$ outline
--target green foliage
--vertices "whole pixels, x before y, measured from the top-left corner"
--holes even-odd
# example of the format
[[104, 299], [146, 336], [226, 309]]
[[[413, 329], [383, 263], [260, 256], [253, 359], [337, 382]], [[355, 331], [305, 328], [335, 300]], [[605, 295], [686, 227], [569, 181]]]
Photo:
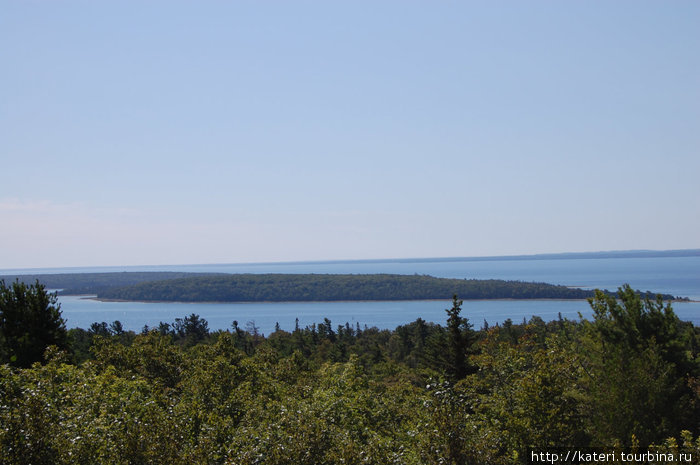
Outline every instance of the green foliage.
[[149, 281], [156, 281], [189, 277], [204, 276], [215, 276], [221, 274], [215, 273], [164, 272], [120, 272], [98, 273], [69, 273], [17, 275], [0, 276], [0, 280], [4, 279], [8, 282], [18, 281], [29, 285], [38, 281], [51, 289], [62, 289], [58, 294], [65, 295], [96, 294], [107, 289], [123, 287]]
[[[696, 464], [700, 455], [700, 435], [693, 440], [693, 434], [689, 431], [685, 430], [680, 432], [680, 441], [673, 437], [665, 439], [661, 445], [649, 447], [656, 453], [663, 454], [672, 454], [672, 457], [679, 459], [671, 461], [664, 460], [662, 461], [653, 461], [653, 465], [665, 464], [678, 465], [692, 463], [690, 459], [693, 458]], [[682, 461], [679, 454], [684, 454]]]
[[459, 380], [475, 371], [475, 367], [469, 365], [468, 356], [472, 351], [472, 346], [476, 339], [471, 325], [468, 320], [460, 315], [463, 302], [454, 295], [452, 308], [445, 310], [448, 316], [447, 323], [447, 327], [448, 341], [446, 350], [447, 358], [447, 374], [454, 380]]
[[51, 361], [46, 366], [20, 371], [11, 371], [6, 367], [0, 375], [0, 425], [0, 446], [5, 464], [74, 464], [95, 463], [104, 464], [161, 463], [177, 457], [177, 438], [172, 434], [176, 425], [168, 416], [161, 397], [157, 396], [144, 379], [120, 377], [113, 367], [100, 373], [87, 367], [81, 368], [65, 364], [59, 358]]
[[458, 294], [465, 299], [509, 298], [520, 299], [552, 298], [579, 299], [590, 297], [592, 292], [543, 283], [529, 283], [516, 281], [447, 279], [428, 276], [379, 274], [365, 275], [283, 274], [232, 274], [226, 275], [205, 276], [144, 282], [127, 287], [107, 289], [98, 293], [99, 298], [151, 301], [214, 302], [267, 301], [328, 301], [351, 300], [407, 300], [440, 299], [448, 295]]
[[583, 382], [588, 393], [587, 402], [583, 404], [590, 423], [589, 429], [596, 442], [628, 444], [633, 436], [644, 446], [660, 438], [679, 434], [680, 429], [696, 429], [700, 415], [697, 393], [693, 388], [693, 382], [700, 374], [695, 337], [692, 327], [680, 322], [669, 304], [664, 306], [660, 298], [656, 301], [644, 300], [626, 285], [619, 290], [619, 300], [598, 292], [590, 302], [594, 312], [594, 322], [586, 325], [586, 336], [580, 339], [583, 351], [588, 354], [585, 365], [588, 376]]
[[476, 398], [474, 420], [480, 432], [477, 448], [488, 452], [489, 462], [506, 463], [514, 456], [521, 456], [529, 449], [545, 450], [557, 446], [587, 446], [588, 440], [583, 425], [583, 416], [579, 409], [579, 404], [582, 394], [578, 381], [582, 375], [580, 368], [579, 354], [571, 350], [566, 341], [560, 334], [551, 335], [541, 344], [536, 342], [530, 330], [535, 329], [530, 324], [522, 338], [515, 344], [499, 340], [498, 329], [491, 330], [480, 345], [481, 351], [476, 360], [480, 369], [478, 377], [472, 377], [466, 385]]
[[184, 356], [182, 349], [177, 345], [172, 344], [170, 336], [163, 336], [154, 330], [146, 334], [138, 336], [129, 347], [108, 338], [96, 336], [92, 349], [95, 356], [93, 366], [102, 370], [112, 367], [126, 376], [138, 376], [147, 379], [149, 383], [160, 390], [176, 389], [181, 379], [183, 370]]
[[423, 406], [426, 416], [422, 434], [418, 435], [419, 443], [419, 451], [422, 463], [440, 463], [452, 465], [460, 465], [470, 463], [487, 463], [482, 460], [483, 450], [473, 447], [475, 442], [473, 415], [474, 398], [464, 388], [462, 384], [454, 385], [449, 382], [438, 382], [434, 380], [426, 386], [427, 396]]
[[419, 320], [391, 331], [332, 324], [330, 320], [289, 332], [279, 330], [264, 339], [252, 323], [241, 329], [235, 321], [231, 331], [209, 332], [206, 322], [195, 314], [137, 335], [119, 329], [119, 324], [97, 324], [88, 331], [70, 331], [71, 354], [49, 348], [46, 364], [22, 368], [0, 365], [0, 462], [4, 464], [287, 464], [469, 464], [512, 465], [526, 463], [528, 449], [546, 450], [556, 446], [589, 447], [620, 445], [698, 454], [700, 383], [698, 375], [698, 333], [696, 328], [678, 321], [669, 306], [644, 300], [623, 288], [618, 301], [600, 293], [591, 303], [597, 313], [594, 322], [560, 320], [547, 323], [535, 317], [525, 324], [509, 323], [474, 332], [462, 314], [462, 302], [454, 298], [444, 327]]
[[38, 282], [29, 286], [18, 281], [6, 286], [5, 281], [0, 281], [0, 362], [9, 363], [21, 367], [27, 367], [34, 363], [42, 360], [44, 351], [52, 344], [65, 349], [67, 341], [67, 335], [64, 321], [61, 316], [60, 306], [57, 302], [56, 294], [47, 293], [44, 286]]

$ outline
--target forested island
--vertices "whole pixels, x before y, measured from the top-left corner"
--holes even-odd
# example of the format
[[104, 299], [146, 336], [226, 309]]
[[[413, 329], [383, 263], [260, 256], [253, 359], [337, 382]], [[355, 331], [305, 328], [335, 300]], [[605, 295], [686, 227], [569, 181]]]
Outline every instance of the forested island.
[[10, 283], [16, 280], [28, 284], [32, 284], [38, 281], [48, 289], [57, 290], [60, 295], [76, 295], [97, 294], [108, 289], [124, 287], [144, 282], [157, 281], [200, 276], [218, 276], [214, 273], [170, 272], [159, 272], [109, 272], [87, 273], [72, 273], [9, 275], [0, 276], [0, 280]]
[[594, 292], [542, 283], [531, 283], [514, 281], [449, 279], [418, 275], [369, 274], [365, 275], [297, 274], [235, 274], [222, 276], [201, 276], [140, 283], [128, 287], [108, 289], [98, 293], [98, 298], [108, 299], [151, 301], [206, 302], [235, 302], [330, 301], [417, 300], [443, 299], [447, 296], [458, 294], [464, 299], [583, 299], [592, 296]]
[[[437, 300], [457, 294], [464, 300], [489, 299], [585, 299], [593, 296], [595, 291], [543, 283], [516, 281], [438, 278], [425, 275], [371, 274], [230, 274], [163, 272], [122, 272], [118, 273], [89, 273], [33, 275], [0, 277], [8, 283], [16, 279], [28, 284], [38, 281], [50, 289], [59, 289], [62, 295], [95, 294], [100, 299], [134, 301], [197, 302], [273, 302], [350, 301]], [[655, 299], [657, 294], [649, 291], [637, 291], [642, 297]], [[663, 300], [685, 300], [668, 294], [662, 294]]]

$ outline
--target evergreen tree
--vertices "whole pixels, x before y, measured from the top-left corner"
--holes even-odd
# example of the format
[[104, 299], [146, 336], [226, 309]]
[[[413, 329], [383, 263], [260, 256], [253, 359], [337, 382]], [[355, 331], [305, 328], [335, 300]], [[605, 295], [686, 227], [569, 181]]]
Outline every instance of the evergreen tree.
[[55, 345], [62, 349], [67, 347], [67, 333], [64, 320], [61, 315], [56, 293], [47, 293], [44, 286], [38, 282], [29, 286], [22, 282], [16, 281], [8, 286], [0, 279], [0, 361], [22, 367], [29, 367], [32, 363], [42, 360], [44, 352], [48, 346]]
[[475, 338], [474, 332], [471, 325], [466, 318], [460, 316], [461, 310], [462, 300], [458, 300], [457, 295], [454, 295], [452, 308], [446, 310], [448, 316], [447, 323], [447, 360], [446, 369], [448, 375], [455, 380], [460, 380], [475, 370], [470, 366], [467, 357]]

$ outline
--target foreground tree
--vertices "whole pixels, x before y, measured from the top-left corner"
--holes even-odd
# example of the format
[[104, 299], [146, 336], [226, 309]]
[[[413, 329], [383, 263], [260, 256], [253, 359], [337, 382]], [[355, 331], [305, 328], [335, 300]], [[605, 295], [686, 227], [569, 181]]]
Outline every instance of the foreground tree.
[[670, 304], [666, 304], [659, 298], [655, 301], [643, 299], [627, 285], [619, 289], [617, 299], [599, 292], [589, 301], [594, 312], [594, 322], [584, 322], [585, 333], [580, 339], [581, 353], [585, 355], [585, 368], [587, 375], [581, 383], [587, 394], [582, 406], [594, 443], [602, 445], [632, 444], [632, 437], [644, 447], [660, 438], [679, 435], [682, 430], [698, 431], [700, 415], [700, 390], [696, 387], [700, 376], [700, 361], [698, 357], [693, 325], [681, 322], [673, 311]]
[[8, 363], [21, 367], [29, 367], [32, 363], [42, 360], [44, 352], [48, 346], [54, 345], [63, 350], [67, 345], [67, 334], [65, 324], [61, 314], [56, 294], [47, 293], [45, 287], [38, 282], [29, 286], [18, 281], [6, 286], [4, 281], [0, 280], [0, 363]]
[[457, 295], [453, 295], [453, 308], [445, 310], [448, 316], [447, 324], [448, 334], [448, 352], [449, 356], [448, 373], [451, 377], [457, 380], [475, 372], [476, 368], [469, 363], [468, 356], [475, 341], [476, 336], [467, 318], [460, 316], [463, 300], [458, 300]]

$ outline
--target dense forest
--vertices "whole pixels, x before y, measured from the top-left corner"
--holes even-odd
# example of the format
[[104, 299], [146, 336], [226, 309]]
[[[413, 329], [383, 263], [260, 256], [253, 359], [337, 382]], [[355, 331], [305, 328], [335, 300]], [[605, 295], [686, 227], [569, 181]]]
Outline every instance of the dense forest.
[[96, 294], [107, 289], [124, 287], [148, 281], [157, 281], [190, 277], [205, 276], [218, 276], [214, 273], [168, 272], [104, 272], [102, 273], [67, 273], [45, 274], [10, 275], [0, 276], [0, 279], [8, 283], [19, 281], [29, 285], [38, 281], [49, 289], [57, 290], [62, 295], [73, 295]]
[[[402, 275], [380, 274], [353, 275], [313, 274], [231, 274], [227, 275], [193, 277], [145, 282], [122, 288], [111, 288], [98, 293], [98, 298], [146, 301], [219, 302], [302, 301], [415, 300], [441, 299], [456, 294], [466, 300], [483, 299], [584, 299], [593, 296], [593, 291], [584, 290], [557, 285], [516, 281], [436, 278], [424, 275]], [[669, 295], [663, 295], [664, 299], [674, 299]]]
[[[446, 310], [444, 326], [420, 320], [388, 331], [325, 321], [289, 332], [278, 330], [264, 338], [252, 323], [241, 325], [234, 320], [229, 331], [209, 331], [207, 322], [195, 314], [136, 333], [124, 330], [119, 322], [97, 322], [89, 328], [66, 330], [56, 318], [59, 304], [39, 286], [16, 285], [0, 294], [0, 358], [0, 456], [3, 464], [343, 464], [529, 464], [532, 452], [555, 451], [559, 447], [625, 448], [632, 451], [691, 454], [697, 461], [700, 444], [700, 328], [679, 320], [668, 302], [644, 299], [626, 285], [616, 298], [598, 291], [590, 301], [594, 314], [592, 321], [560, 319], [549, 323], [535, 317], [518, 325], [511, 321], [477, 330], [469, 320], [469, 306], [456, 298]], [[42, 309], [54, 317], [53, 331], [34, 341], [20, 330], [35, 325]], [[36, 361], [17, 358], [18, 343], [48, 347]], [[665, 459], [647, 463], [673, 463]]]
[[[593, 297], [593, 291], [543, 283], [536, 283], [517, 281], [436, 278], [424, 275], [401, 275], [379, 274], [353, 275], [312, 274], [237, 274], [170, 272], [118, 272], [114, 273], [75, 273], [5, 276], [0, 276], [5, 282], [19, 281], [28, 284], [39, 282], [49, 289], [55, 289], [62, 295], [95, 294], [102, 299], [145, 301], [216, 302], [383, 300], [422, 300], [441, 299], [456, 293], [465, 300], [480, 299], [583, 299]], [[685, 298], [662, 294], [663, 300], [688, 300]], [[657, 294], [645, 290], [640, 295], [654, 299]]]

